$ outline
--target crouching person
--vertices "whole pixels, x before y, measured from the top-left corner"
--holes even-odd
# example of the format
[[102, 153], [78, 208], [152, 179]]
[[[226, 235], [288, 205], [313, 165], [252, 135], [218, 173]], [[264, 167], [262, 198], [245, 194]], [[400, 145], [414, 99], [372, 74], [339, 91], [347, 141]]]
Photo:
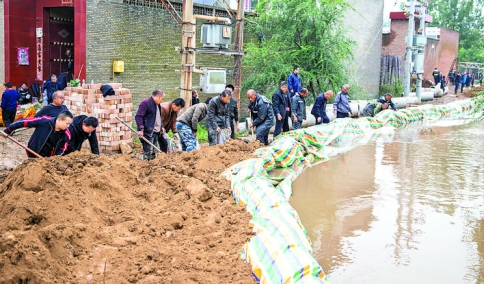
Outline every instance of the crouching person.
[[207, 98], [203, 104], [197, 104], [193, 105], [184, 112], [177, 120], [176, 127], [181, 140], [182, 150], [189, 152], [197, 149], [197, 134], [198, 126], [199, 122], [205, 118], [207, 114], [208, 106], [211, 98]]
[[226, 89], [218, 96], [210, 100], [209, 106], [208, 106], [206, 123], [207, 127], [209, 141], [209, 145], [212, 146], [218, 144], [218, 137], [224, 129], [229, 129], [227, 130], [232, 131], [230, 126], [229, 103], [232, 95], [230, 91]]
[[[51, 118], [49, 117], [27, 118], [13, 123], [3, 131], [5, 134], [11, 134], [14, 130], [26, 127], [35, 129], [28, 143], [29, 148], [43, 157], [50, 157], [56, 155], [64, 155], [68, 148], [68, 143], [71, 137], [70, 132], [68, 128], [72, 121], [73, 117], [71, 113], [67, 111], [63, 111], [56, 117]], [[34, 158], [36, 156], [29, 152], [27, 152], [27, 156]]]
[[363, 115], [366, 117], [373, 117], [378, 113], [383, 110], [388, 109], [388, 105], [389, 106], [387, 103], [373, 102], [369, 102], [365, 107], [363, 110]]
[[258, 94], [253, 89], [247, 91], [247, 97], [249, 101], [248, 107], [250, 111], [251, 115], [252, 123], [250, 126], [252, 128], [256, 127], [256, 139], [265, 145], [269, 145], [268, 140], [269, 132], [272, 126], [274, 126], [274, 114], [272, 104], [270, 100], [263, 96]]
[[88, 117], [85, 115], [75, 116], [69, 128], [71, 134], [71, 138], [69, 142], [68, 149], [66, 154], [76, 151], [80, 150], [84, 141], [89, 140], [90, 147], [93, 154], [99, 155], [99, 150], [97, 137], [96, 133], [96, 129], [98, 125], [98, 120], [94, 117]]

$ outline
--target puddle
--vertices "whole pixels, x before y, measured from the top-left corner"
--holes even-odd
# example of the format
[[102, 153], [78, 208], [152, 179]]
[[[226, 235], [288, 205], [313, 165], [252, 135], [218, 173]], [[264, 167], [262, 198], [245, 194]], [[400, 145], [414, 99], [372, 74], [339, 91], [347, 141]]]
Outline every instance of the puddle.
[[313, 242], [314, 256], [326, 272], [331, 283], [484, 283], [484, 150], [484, 122], [470, 123], [472, 124], [409, 129], [395, 135], [393, 142], [378, 141], [368, 145], [357, 147], [347, 153], [337, 155], [326, 162], [305, 171], [293, 184], [294, 194], [291, 203], [298, 212]]

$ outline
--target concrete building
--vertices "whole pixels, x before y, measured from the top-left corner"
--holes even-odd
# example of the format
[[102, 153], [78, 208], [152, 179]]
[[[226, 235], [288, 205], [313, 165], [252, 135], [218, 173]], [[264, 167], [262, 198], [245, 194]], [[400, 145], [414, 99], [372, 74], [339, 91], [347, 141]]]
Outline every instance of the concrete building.
[[[447, 76], [454, 60], [458, 56], [459, 34], [458, 32], [453, 31], [442, 28], [438, 28], [431, 35], [427, 33], [427, 43], [425, 47], [424, 64], [424, 79], [433, 80], [432, 73], [435, 67], [439, 69], [443, 75]], [[402, 58], [402, 69], [405, 61], [405, 54], [406, 44], [405, 40], [408, 30], [408, 19], [403, 12], [390, 12], [391, 25], [390, 34], [383, 34], [382, 43], [382, 55], [398, 56]], [[425, 21], [429, 23], [433, 20], [428, 14]], [[416, 24], [415, 35], [420, 22], [416, 19]]]
[[354, 57], [350, 69], [350, 73], [353, 80], [367, 92], [373, 94], [378, 94], [379, 88], [380, 69], [382, 33], [383, 13], [383, 1], [379, 0], [357, 1], [359, 0], [347, 0], [355, 8], [345, 16], [344, 24], [348, 30], [348, 36], [353, 40], [357, 42], [357, 46], [354, 52]]

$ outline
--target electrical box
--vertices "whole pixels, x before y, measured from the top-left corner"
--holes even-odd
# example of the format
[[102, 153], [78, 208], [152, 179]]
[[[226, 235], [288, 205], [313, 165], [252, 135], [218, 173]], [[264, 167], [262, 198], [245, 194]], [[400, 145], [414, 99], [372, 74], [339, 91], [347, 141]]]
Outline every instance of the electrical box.
[[415, 72], [418, 74], [423, 74], [424, 72], [424, 54], [422, 53], [418, 53], [415, 57], [415, 65], [414, 63]]
[[216, 93], [220, 94], [225, 90], [226, 82], [226, 69], [216, 68], [200, 68], [205, 73], [200, 75], [200, 88], [203, 93]]
[[118, 73], [123, 73], [124, 71], [124, 61], [115, 60], [113, 63], [113, 72]]
[[231, 41], [231, 37], [232, 33], [231, 30], [231, 26], [221, 24], [209, 23], [204, 23], [201, 28], [201, 42], [204, 48], [220, 48], [227, 49]]
[[413, 37], [413, 45], [416, 46], [422, 46], [422, 47], [426, 45], [427, 42], [427, 38], [425, 36], [421, 35], [417, 35]]

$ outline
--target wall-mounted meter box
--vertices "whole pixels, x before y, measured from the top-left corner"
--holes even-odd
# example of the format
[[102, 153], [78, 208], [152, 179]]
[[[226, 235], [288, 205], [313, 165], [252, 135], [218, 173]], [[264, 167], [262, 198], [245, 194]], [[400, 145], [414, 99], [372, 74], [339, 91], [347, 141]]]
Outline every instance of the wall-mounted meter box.
[[225, 90], [226, 82], [226, 69], [216, 68], [200, 68], [205, 73], [200, 75], [200, 88], [203, 93], [216, 93], [220, 94]]
[[427, 38], [425, 36], [419, 35], [417, 35], [413, 37], [413, 45], [416, 46], [425, 46], [427, 42]]
[[424, 72], [424, 54], [422, 53], [418, 53], [415, 58], [415, 62], [414, 67], [416, 69], [414, 69], [417, 74], [423, 74]]
[[204, 48], [222, 48], [227, 49], [231, 41], [231, 37], [232, 33], [231, 30], [231, 26], [221, 24], [209, 23], [204, 23], [201, 28], [201, 42]]

